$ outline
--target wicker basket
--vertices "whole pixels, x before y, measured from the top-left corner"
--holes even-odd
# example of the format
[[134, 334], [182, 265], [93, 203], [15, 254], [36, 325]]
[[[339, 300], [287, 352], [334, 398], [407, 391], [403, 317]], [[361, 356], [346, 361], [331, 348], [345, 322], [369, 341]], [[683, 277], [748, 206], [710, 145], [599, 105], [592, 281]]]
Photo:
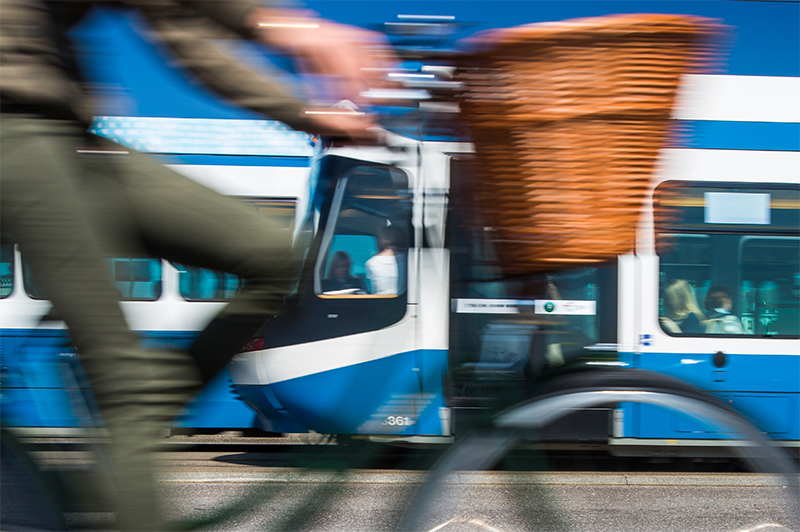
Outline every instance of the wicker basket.
[[487, 32], [476, 40], [481, 45], [459, 71], [466, 88], [461, 104], [463, 115], [471, 129], [478, 157], [479, 180], [470, 187], [489, 226], [505, 273], [527, 274], [611, 259], [632, 249], [637, 222], [658, 153], [668, 135], [669, 119], [681, 75], [711, 63], [716, 51], [712, 44], [722, 27], [709, 20], [696, 17], [664, 15], [616, 15], [554, 23], [535, 24]]

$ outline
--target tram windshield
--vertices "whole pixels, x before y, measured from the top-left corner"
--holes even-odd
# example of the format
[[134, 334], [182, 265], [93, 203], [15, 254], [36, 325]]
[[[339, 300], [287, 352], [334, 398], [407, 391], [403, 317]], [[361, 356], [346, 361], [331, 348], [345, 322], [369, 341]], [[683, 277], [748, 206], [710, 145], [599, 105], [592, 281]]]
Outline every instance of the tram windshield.
[[411, 198], [405, 173], [395, 168], [386, 166], [359, 166], [349, 170], [338, 182], [322, 239], [314, 280], [315, 293], [322, 298], [356, 298], [396, 297], [405, 293], [407, 288], [407, 259], [411, 229]]
[[800, 189], [789, 185], [670, 182], [656, 189], [656, 244], [660, 260], [660, 283], [661, 293], [659, 313], [662, 328], [670, 335], [702, 336], [720, 335], [797, 338], [800, 334], [800, 197]]

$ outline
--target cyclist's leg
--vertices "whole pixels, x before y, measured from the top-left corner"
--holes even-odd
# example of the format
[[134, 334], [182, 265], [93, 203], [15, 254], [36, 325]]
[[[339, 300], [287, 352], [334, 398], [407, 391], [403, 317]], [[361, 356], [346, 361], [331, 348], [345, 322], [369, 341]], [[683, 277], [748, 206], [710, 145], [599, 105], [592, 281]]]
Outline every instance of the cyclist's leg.
[[84, 168], [74, 149], [86, 141], [79, 126], [70, 122], [4, 115], [2, 121], [0, 194], [3, 232], [6, 236], [19, 243], [23, 254], [42, 288], [67, 324], [106, 423], [116, 443], [124, 443], [126, 447], [113, 446], [116, 472], [120, 478], [121, 520], [130, 522], [130, 528], [143, 530], [157, 527], [156, 502], [148, 454], [152, 441], [168, 412], [172, 412], [187, 399], [187, 389], [195, 389], [196, 381], [184, 360], [169, 353], [144, 353], [139, 349], [135, 335], [128, 329], [118, 303], [118, 295], [112, 283], [90, 221], [84, 215], [85, 206], [79, 192], [79, 184]]
[[[37, 282], [70, 327], [73, 340], [81, 349], [81, 358], [104, 357], [103, 352], [122, 350], [135, 346], [135, 337], [127, 328], [118, 303], [119, 296], [112, 283], [99, 246], [86, 216], [78, 185], [82, 169], [74, 148], [80, 145], [81, 135], [79, 128], [70, 122], [28, 118], [17, 118], [4, 115], [2, 122], [2, 156], [0, 160], [2, 175], [1, 215], [4, 235], [19, 244], [25, 260], [36, 276]], [[97, 374], [92, 381], [101, 389], [108, 387], [109, 375]]]
[[213, 191], [167, 168], [145, 155], [133, 153], [122, 166], [123, 179], [144, 243], [152, 254], [174, 261], [235, 274], [246, 280], [244, 288], [209, 325], [195, 342], [190, 351], [197, 361], [205, 380], [210, 380], [270, 317], [276, 313], [296, 274], [297, 262], [291, 248], [290, 235], [273, 221], [244, 206], [241, 202]]

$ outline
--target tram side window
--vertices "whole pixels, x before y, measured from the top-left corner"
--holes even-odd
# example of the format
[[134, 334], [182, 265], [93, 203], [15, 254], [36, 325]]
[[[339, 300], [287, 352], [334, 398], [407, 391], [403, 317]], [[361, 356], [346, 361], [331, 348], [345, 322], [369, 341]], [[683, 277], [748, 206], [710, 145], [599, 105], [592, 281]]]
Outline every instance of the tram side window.
[[396, 297], [407, 292], [407, 253], [411, 228], [411, 202], [407, 187], [407, 178], [401, 170], [385, 167], [358, 167], [347, 173], [345, 188], [336, 193], [329, 223], [325, 231], [320, 256], [315, 271], [315, 292], [322, 297], [330, 298], [353, 297], [367, 298], [379, 296]]
[[174, 264], [179, 274], [179, 289], [182, 297], [188, 300], [227, 300], [233, 298], [242, 286], [242, 280], [234, 275], [226, 273], [182, 264]]
[[744, 237], [741, 242], [740, 256], [742, 269], [741, 304], [743, 321], [747, 320], [755, 334], [763, 336], [800, 334], [800, 268], [797, 264], [800, 260], [800, 237]]
[[112, 272], [112, 279], [116, 288], [120, 293], [123, 299], [130, 300], [147, 300], [154, 301], [160, 297], [162, 288], [162, 264], [159, 258], [113, 258], [107, 260]]
[[[179, 273], [179, 290], [182, 297], [189, 301], [217, 301], [228, 300], [234, 297], [243, 286], [244, 281], [236, 276], [229, 273], [177, 263], [172, 263]], [[247, 198], [242, 200], [244, 205], [254, 210], [260, 215], [267, 217], [273, 222], [279, 231], [289, 232], [293, 228], [296, 209], [296, 200], [292, 199], [260, 198]]]
[[[112, 282], [119, 293], [121, 299], [126, 300], [155, 301], [160, 297], [162, 290], [162, 265], [160, 259], [154, 258], [109, 258], [106, 262], [110, 270]], [[46, 299], [39, 286], [29, 264], [25, 262], [23, 254], [23, 272], [25, 290], [32, 299]]]
[[800, 189], [787, 185], [700, 183], [683, 183], [676, 187], [673, 182], [668, 192], [662, 195], [656, 190], [656, 206], [667, 209], [668, 215], [656, 220], [656, 241], [660, 262], [660, 286], [661, 292], [659, 315], [662, 328], [670, 335], [701, 336], [723, 335], [769, 337], [800, 337], [800, 241], [798, 223], [800, 219]]
[[661, 237], [669, 241], [668, 251], [661, 254], [660, 263], [661, 295], [659, 313], [661, 327], [670, 334], [698, 334], [702, 332], [706, 316], [702, 309], [705, 293], [710, 286], [711, 268], [712, 238], [708, 235], [698, 234], [662, 234]]
[[6, 298], [12, 293], [14, 286], [14, 245], [4, 244], [0, 246], [0, 299]]

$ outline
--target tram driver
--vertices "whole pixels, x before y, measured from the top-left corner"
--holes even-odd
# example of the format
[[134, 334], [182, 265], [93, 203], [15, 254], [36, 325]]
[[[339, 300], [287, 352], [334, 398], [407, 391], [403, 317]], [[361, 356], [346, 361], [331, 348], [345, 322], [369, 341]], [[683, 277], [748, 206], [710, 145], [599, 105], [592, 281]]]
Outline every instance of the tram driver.
[[333, 256], [327, 277], [322, 280], [322, 289], [324, 294], [335, 293], [345, 293], [364, 294], [368, 293], [363, 278], [354, 276], [351, 274], [352, 261], [348, 253], [339, 249]]

